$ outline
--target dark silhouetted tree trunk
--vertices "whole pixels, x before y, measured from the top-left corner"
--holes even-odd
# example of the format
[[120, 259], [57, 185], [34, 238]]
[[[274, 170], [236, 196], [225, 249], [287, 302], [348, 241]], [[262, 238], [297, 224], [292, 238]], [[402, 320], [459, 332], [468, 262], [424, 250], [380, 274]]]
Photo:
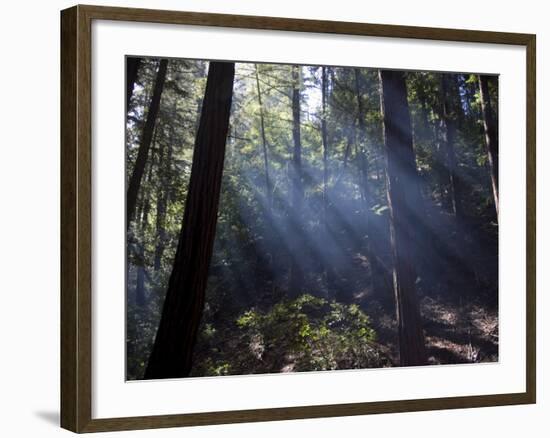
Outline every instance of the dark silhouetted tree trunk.
[[141, 58], [135, 57], [126, 57], [126, 64], [127, 67], [126, 72], [126, 86], [127, 92], [126, 107], [126, 111], [128, 111], [131, 98], [133, 93], [133, 89], [136, 82], [139, 69], [141, 62]]
[[301, 96], [300, 88], [301, 74], [299, 66], [292, 66], [292, 80], [293, 84], [292, 93], [292, 129], [294, 148], [293, 147], [292, 170], [292, 211], [288, 213], [291, 221], [290, 227], [293, 231], [290, 276], [290, 293], [294, 296], [300, 295], [302, 289], [304, 276], [300, 258], [301, 250], [299, 240], [301, 236], [302, 207], [304, 194], [303, 190], [301, 160], [300, 102]]
[[269, 176], [269, 170], [267, 150], [267, 144], [265, 130], [265, 124], [261, 91], [259, 77], [259, 69], [258, 64], [255, 64], [255, 74], [256, 84], [258, 99], [260, 118], [260, 122], [262, 142], [264, 164], [264, 168], [266, 189], [266, 199], [269, 211], [272, 207], [272, 193], [271, 184]]
[[444, 124], [443, 140], [445, 152], [445, 158], [449, 181], [448, 203], [452, 212], [458, 218], [463, 217], [461, 194], [461, 183], [459, 175], [457, 171], [457, 166], [455, 149], [456, 133], [456, 127], [457, 121], [453, 113], [453, 108], [451, 94], [451, 84], [448, 74], [441, 74], [441, 81], [442, 107], [442, 117]]
[[393, 271], [393, 279], [397, 313], [400, 359], [401, 366], [422, 365], [426, 363], [426, 353], [415, 283], [417, 278], [416, 274], [415, 259], [420, 256], [415, 240], [419, 231], [418, 222], [422, 216], [420, 211], [422, 202], [420, 192], [413, 147], [410, 117], [405, 80], [402, 72], [394, 71], [380, 71], [383, 97], [383, 111], [384, 131], [387, 159], [387, 193], [390, 210], [391, 243], [394, 262]]
[[234, 63], [218, 62], [210, 62], [207, 82], [198, 131], [196, 137], [190, 181], [181, 231], [159, 325], [154, 344], [145, 373], [145, 379], [175, 378], [188, 376], [192, 366], [192, 356], [203, 311], [209, 266], [213, 249], [222, 177], [226, 140], [228, 132], [235, 67]]
[[498, 220], [499, 213], [498, 175], [498, 132], [489, 92], [489, 88], [488, 83], [491, 77], [484, 75], [478, 75], [480, 91], [482, 112], [483, 118], [487, 152], [491, 178], [494, 201]]
[[136, 161], [129, 183], [127, 191], [127, 210], [126, 217], [128, 230], [130, 222], [134, 220], [137, 198], [146, 163], [153, 135], [155, 125], [160, 105], [161, 97], [165, 82], [167, 66], [167, 59], [162, 59], [159, 64], [159, 68], [157, 74], [154, 88], [147, 115], [146, 122], [144, 126]]

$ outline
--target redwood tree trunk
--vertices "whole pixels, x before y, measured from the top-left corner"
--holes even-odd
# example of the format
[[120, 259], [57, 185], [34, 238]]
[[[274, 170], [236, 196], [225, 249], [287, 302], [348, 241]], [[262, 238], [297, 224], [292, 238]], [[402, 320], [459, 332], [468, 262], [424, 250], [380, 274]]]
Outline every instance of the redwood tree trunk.
[[126, 111], [128, 111], [130, 101], [133, 93], [133, 89], [136, 81], [137, 80], [137, 76], [141, 62], [141, 58], [135, 57], [127, 57], [126, 60], [127, 64], [126, 75], [126, 86], [127, 92], [126, 107]]
[[292, 296], [296, 296], [300, 294], [302, 289], [304, 276], [300, 258], [300, 245], [299, 241], [301, 236], [302, 205], [304, 196], [302, 179], [301, 158], [300, 100], [301, 99], [300, 86], [300, 66], [292, 66], [292, 80], [293, 84], [292, 95], [292, 114], [293, 128], [292, 128], [294, 148], [293, 148], [291, 192], [292, 209], [289, 213], [290, 223], [290, 228], [293, 232], [292, 241], [292, 248], [290, 274], [289, 291]]
[[487, 151], [490, 170], [493, 193], [495, 206], [498, 220], [499, 212], [498, 176], [498, 131], [493, 111], [488, 84], [490, 77], [485, 75], [479, 75], [478, 77], [480, 90], [482, 113], [483, 117]]
[[146, 122], [144, 126], [136, 161], [129, 183], [127, 191], [127, 213], [126, 211], [127, 230], [130, 224], [134, 219], [136, 204], [139, 190], [151, 144], [154, 129], [160, 105], [161, 97], [165, 82], [167, 66], [167, 59], [162, 59], [159, 64], [159, 67], [156, 78], [153, 93], [148, 110]]
[[417, 278], [416, 274], [415, 259], [420, 256], [416, 239], [419, 232], [418, 222], [422, 216], [420, 209], [422, 202], [419, 187], [413, 148], [411, 124], [405, 80], [402, 72], [394, 71], [380, 71], [383, 97], [383, 116], [387, 163], [387, 193], [390, 212], [391, 241], [393, 260], [393, 280], [397, 314], [400, 360], [402, 366], [422, 365], [426, 363], [425, 344], [415, 284]]
[[196, 137], [190, 181], [181, 231], [158, 330], [145, 373], [144, 379], [176, 378], [188, 376], [192, 366], [192, 356], [203, 311], [209, 266], [213, 249], [221, 185], [226, 141], [229, 123], [235, 67], [234, 63], [218, 62], [211, 62], [209, 68], [207, 82], [198, 131]]

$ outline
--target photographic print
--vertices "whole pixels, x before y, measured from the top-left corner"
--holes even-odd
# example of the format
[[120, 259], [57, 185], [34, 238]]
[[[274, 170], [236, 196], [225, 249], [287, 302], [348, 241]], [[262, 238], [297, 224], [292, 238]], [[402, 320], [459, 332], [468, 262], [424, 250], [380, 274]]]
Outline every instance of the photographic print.
[[498, 361], [499, 330], [498, 299], [498, 127], [499, 77], [468, 72], [401, 71], [362, 67], [273, 64], [127, 56], [126, 61], [126, 379], [131, 380], [342, 370], [407, 366], [467, 364]]
[[489, 31], [79, 5], [61, 11], [61, 149], [60, 426], [79, 433], [530, 404], [536, 401], [536, 34]]

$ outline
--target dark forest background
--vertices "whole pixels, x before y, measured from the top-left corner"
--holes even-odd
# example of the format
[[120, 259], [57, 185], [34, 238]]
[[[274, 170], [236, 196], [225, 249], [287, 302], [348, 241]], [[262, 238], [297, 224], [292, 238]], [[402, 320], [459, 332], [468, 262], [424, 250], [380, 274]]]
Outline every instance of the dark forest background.
[[127, 172], [127, 379], [285, 372], [434, 364], [472, 363], [498, 360], [498, 77], [464, 73], [382, 71], [366, 68], [281, 65], [128, 57], [127, 68], [126, 168]]

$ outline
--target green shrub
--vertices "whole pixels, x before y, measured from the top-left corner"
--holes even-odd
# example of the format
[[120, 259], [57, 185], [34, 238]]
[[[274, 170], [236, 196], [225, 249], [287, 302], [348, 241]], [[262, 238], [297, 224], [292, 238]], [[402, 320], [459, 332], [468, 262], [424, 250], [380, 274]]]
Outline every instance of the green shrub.
[[347, 305], [308, 295], [303, 295], [294, 300], [284, 300], [265, 312], [253, 309], [247, 311], [237, 318], [236, 323], [241, 341], [240, 351], [246, 352], [245, 356], [251, 369], [261, 372], [304, 371], [363, 368], [385, 366], [388, 362], [377, 349], [375, 332], [370, 325], [369, 317], [355, 304]]

